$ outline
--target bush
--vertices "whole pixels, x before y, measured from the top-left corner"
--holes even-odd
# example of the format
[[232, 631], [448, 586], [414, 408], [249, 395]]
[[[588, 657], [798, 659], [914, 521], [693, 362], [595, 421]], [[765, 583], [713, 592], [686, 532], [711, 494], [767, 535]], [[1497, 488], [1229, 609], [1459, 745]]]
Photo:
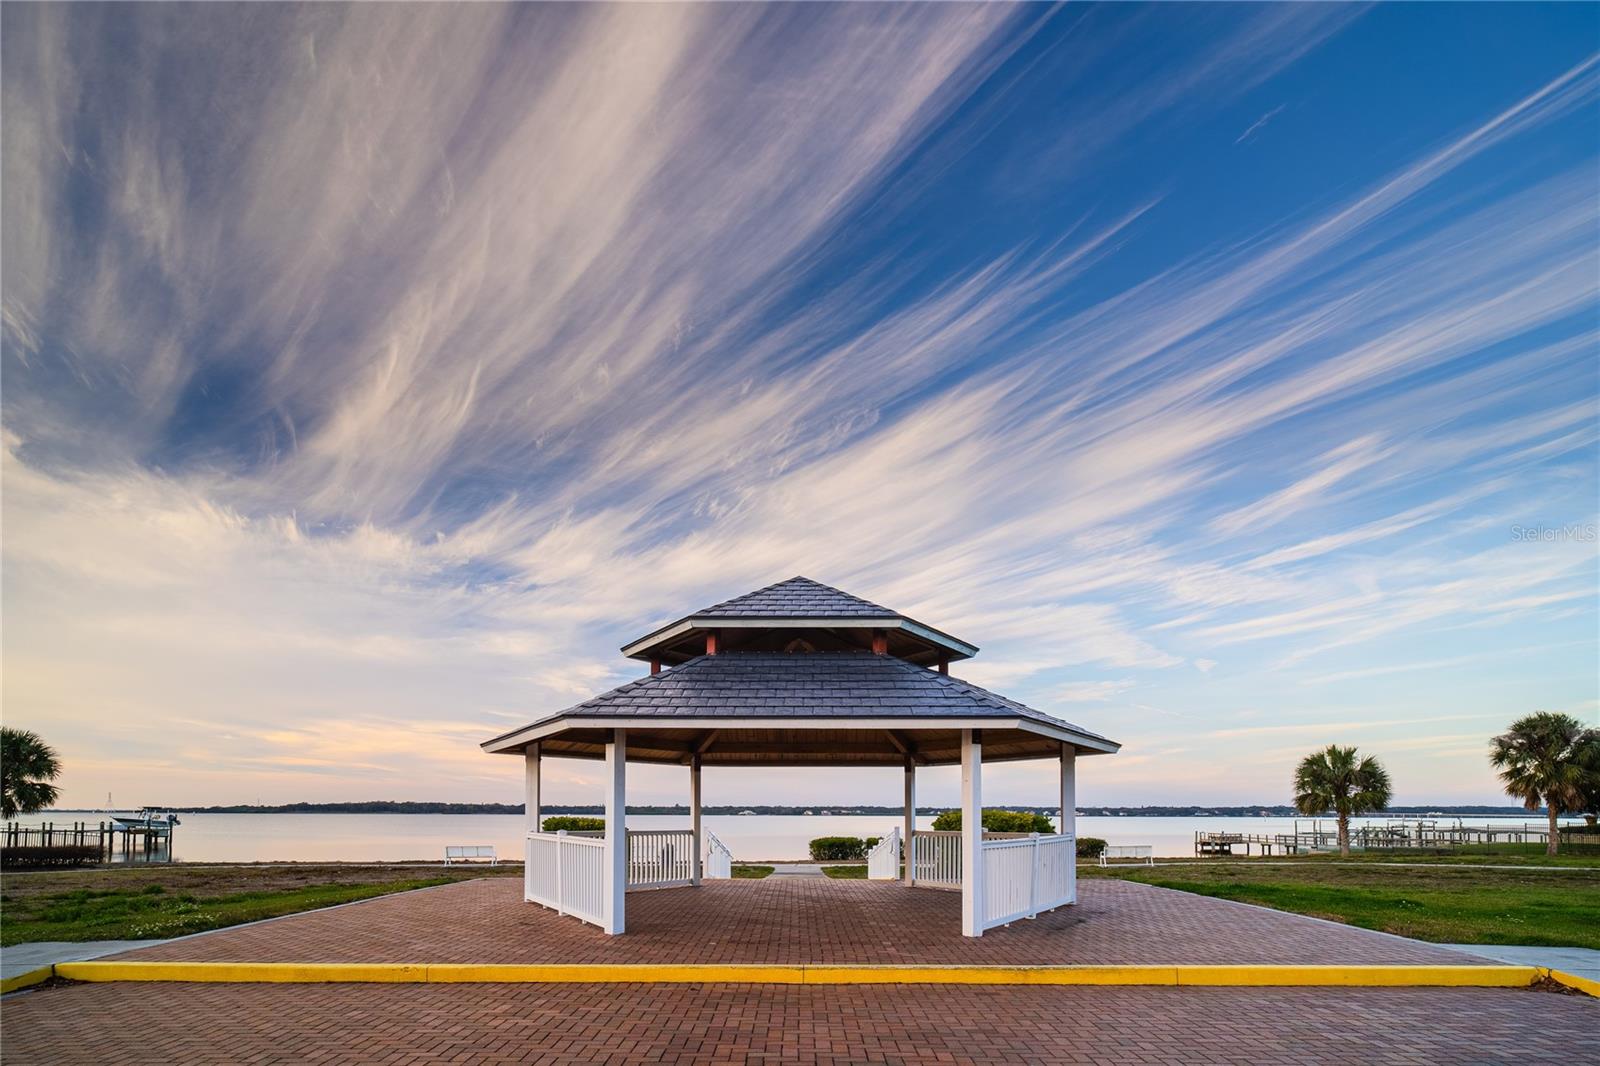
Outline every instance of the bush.
[[[1053, 834], [1056, 830], [1051, 819], [1042, 814], [985, 808], [982, 817], [983, 829], [988, 832], [1003, 833], [1030, 833]], [[938, 831], [957, 831], [961, 828], [962, 818], [959, 809], [942, 812], [934, 821], [933, 828]]]
[[816, 861], [858, 861], [865, 858], [868, 848], [867, 841], [859, 837], [836, 836], [816, 838], [810, 841], [809, 849], [811, 858]]
[[605, 819], [601, 817], [564, 815], [547, 817], [542, 822], [543, 831], [548, 832], [569, 831], [603, 832], [605, 828]]
[[0, 849], [0, 865], [7, 868], [45, 866], [71, 866], [97, 864], [102, 860], [102, 850], [96, 845], [59, 845], [55, 846], [20, 846]]
[[1076, 854], [1078, 858], [1099, 858], [1107, 846], [1107, 841], [1101, 838], [1087, 837], [1079, 837], [1076, 841]]

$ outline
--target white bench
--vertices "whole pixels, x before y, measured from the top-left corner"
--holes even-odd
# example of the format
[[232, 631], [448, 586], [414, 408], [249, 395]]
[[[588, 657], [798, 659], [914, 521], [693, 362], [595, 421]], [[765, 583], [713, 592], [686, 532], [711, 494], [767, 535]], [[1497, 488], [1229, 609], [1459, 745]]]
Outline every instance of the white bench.
[[496, 848], [492, 845], [447, 845], [445, 849], [445, 866], [450, 865], [454, 862], [462, 862], [472, 860], [487, 859], [491, 866], [497, 865]]
[[1125, 845], [1115, 846], [1109, 845], [1104, 848], [1099, 858], [1099, 866], [1108, 866], [1108, 860], [1112, 858], [1123, 858], [1144, 859], [1146, 865], [1153, 865], [1153, 845]]

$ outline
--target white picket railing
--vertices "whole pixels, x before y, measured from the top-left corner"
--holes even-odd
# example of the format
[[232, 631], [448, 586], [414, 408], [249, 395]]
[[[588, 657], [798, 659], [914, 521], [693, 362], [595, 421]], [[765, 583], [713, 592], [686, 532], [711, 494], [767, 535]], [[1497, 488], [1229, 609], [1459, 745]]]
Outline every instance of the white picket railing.
[[732, 858], [730, 850], [712, 833], [708, 830], [703, 833], [706, 841], [706, 851], [702, 875], [707, 879], [728, 879], [732, 877]]
[[525, 899], [554, 909], [561, 914], [569, 914], [596, 925], [604, 925], [607, 900], [603, 839], [570, 835], [562, 831], [555, 833], [536, 832], [527, 834], [525, 862]]
[[914, 884], [928, 887], [958, 889], [961, 885], [961, 832], [956, 831], [915, 830], [913, 836], [912, 859]]
[[868, 878], [876, 880], [894, 880], [900, 876], [901, 840], [899, 827], [894, 827], [870, 850], [867, 857], [868, 867]]
[[628, 848], [628, 889], [666, 887], [690, 884], [692, 879], [692, 863], [694, 851], [694, 835], [692, 830], [629, 830], [627, 834]]
[[1074, 902], [1076, 897], [1076, 844], [1072, 834], [1045, 835], [1031, 834], [1025, 838], [987, 839], [983, 842], [984, 929], [1026, 918], [1031, 918], [1042, 912]]

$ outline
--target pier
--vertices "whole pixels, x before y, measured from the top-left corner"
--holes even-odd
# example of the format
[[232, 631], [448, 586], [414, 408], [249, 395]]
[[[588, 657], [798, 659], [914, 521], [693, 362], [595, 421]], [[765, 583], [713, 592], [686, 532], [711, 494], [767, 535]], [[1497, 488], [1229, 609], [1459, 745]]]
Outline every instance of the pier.
[[[63, 859], [67, 849], [91, 849], [95, 854], [94, 862], [132, 861], [171, 861], [173, 828], [169, 823], [120, 824], [114, 821], [76, 821], [65, 825], [47, 823], [37, 826], [25, 826], [13, 821], [5, 823], [1, 840], [6, 853], [17, 849], [36, 848], [52, 850], [61, 849]], [[48, 855], [39, 858], [46, 863], [51, 861]]]
[[[1546, 844], [1549, 832], [1545, 826], [1529, 824], [1468, 826], [1462, 823], [1442, 823], [1435, 820], [1396, 820], [1379, 825], [1367, 824], [1350, 828], [1349, 839], [1351, 850], [1406, 850], [1447, 851], [1464, 847], [1494, 847], [1498, 845]], [[1297, 855], [1338, 850], [1337, 827], [1322, 820], [1314, 820], [1303, 826], [1298, 820], [1290, 833], [1195, 832], [1194, 853], [1197, 857]]]

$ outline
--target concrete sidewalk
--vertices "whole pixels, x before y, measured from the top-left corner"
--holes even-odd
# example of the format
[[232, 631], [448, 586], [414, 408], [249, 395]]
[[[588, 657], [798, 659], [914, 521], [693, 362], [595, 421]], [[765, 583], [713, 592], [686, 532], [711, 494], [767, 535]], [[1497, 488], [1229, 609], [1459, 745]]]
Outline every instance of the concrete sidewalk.
[[1442, 946], [1481, 957], [1511, 964], [1543, 967], [1600, 982], [1600, 950], [1572, 947], [1512, 946], [1469, 944], [1451, 944]]
[[820, 864], [791, 863], [776, 864], [773, 869], [772, 877], [825, 877]]
[[47, 966], [62, 962], [83, 961], [130, 950], [164, 944], [167, 940], [106, 940], [81, 942], [39, 942], [25, 943], [0, 949], [0, 979], [7, 979]]

